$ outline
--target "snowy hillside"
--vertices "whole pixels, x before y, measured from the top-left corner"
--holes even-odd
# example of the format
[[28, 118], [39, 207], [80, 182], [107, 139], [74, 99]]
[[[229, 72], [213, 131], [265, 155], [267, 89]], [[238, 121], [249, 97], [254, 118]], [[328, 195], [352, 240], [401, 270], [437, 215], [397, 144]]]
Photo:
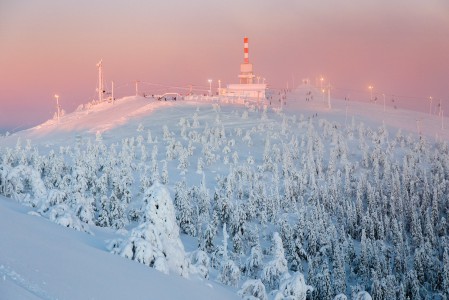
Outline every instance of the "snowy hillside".
[[56, 225], [43, 218], [27, 214], [29, 209], [0, 196], [0, 238], [1, 242], [0, 253], [0, 299], [6, 299], [167, 299], [182, 299], [186, 294], [195, 299], [228, 299], [237, 298], [233, 293], [213, 283], [195, 279], [187, 280], [177, 276], [166, 275], [140, 264], [125, 260], [109, 253], [105, 246], [104, 240], [109, 239], [112, 233], [108, 230], [94, 229], [95, 235], [88, 235]]
[[363, 103], [332, 99], [330, 111], [326, 98], [313, 87], [303, 86], [288, 95], [275, 94], [265, 103], [245, 103], [236, 100], [193, 97], [183, 101], [159, 101], [138, 97], [131, 97], [84, 107], [63, 117], [8, 137], [0, 137], [0, 194], [14, 200], [0, 199], [2, 228], [13, 228], [1, 232], [0, 274], [4, 277], [0, 290], [11, 295], [18, 293], [24, 298], [65, 299], [85, 298], [114, 299], [125, 293], [137, 298], [147, 294], [153, 298], [227, 298], [239, 295], [246, 299], [283, 299], [290, 295], [299, 299], [357, 299], [371, 296], [376, 299], [396, 299], [449, 296], [448, 188], [449, 168], [448, 130], [442, 129], [442, 119], [437, 116], [383, 107], [382, 103]]

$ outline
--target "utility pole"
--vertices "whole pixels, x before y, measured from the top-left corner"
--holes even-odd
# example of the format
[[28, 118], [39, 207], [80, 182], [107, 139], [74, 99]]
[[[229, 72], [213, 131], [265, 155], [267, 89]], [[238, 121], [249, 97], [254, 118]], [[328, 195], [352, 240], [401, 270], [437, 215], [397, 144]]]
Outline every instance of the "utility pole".
[[56, 98], [57, 106], [56, 104], [57, 110], [57, 119], [59, 123], [60, 117], [60, 109], [59, 100], [59, 96], [60, 95], [56, 94], [53, 96]]
[[328, 91], [327, 89], [328, 95], [328, 108], [331, 109], [331, 105], [330, 92], [331, 86], [329, 81], [328, 87]]
[[103, 93], [104, 89], [103, 84], [102, 64], [102, 58], [98, 64], [97, 62], [97, 67], [99, 72], [98, 76], [98, 98], [99, 102], [102, 102], [103, 100]]
[[112, 92], [111, 90], [112, 103], [114, 104], [114, 99], [115, 101], [114, 96], [114, 81], [112, 81], [111, 84], [111, 88]]
[[386, 98], [385, 94], [382, 94], [383, 98], [384, 106], [384, 113], [386, 110]]
[[138, 83], [141, 81], [136, 80], [135, 83], [135, 95], [138, 96]]

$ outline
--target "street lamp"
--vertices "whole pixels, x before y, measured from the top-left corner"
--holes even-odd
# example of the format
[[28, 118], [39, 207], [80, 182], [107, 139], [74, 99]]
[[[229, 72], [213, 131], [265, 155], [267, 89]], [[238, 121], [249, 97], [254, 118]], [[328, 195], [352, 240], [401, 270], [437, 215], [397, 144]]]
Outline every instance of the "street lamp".
[[386, 110], [386, 99], [384, 98], [386, 98], [385, 94], [382, 94], [383, 98], [384, 106], [384, 113]]
[[218, 92], [219, 96], [221, 93], [221, 80], [218, 80], [219, 87]]
[[372, 94], [373, 90], [373, 86], [371, 84], [370, 86], [368, 86], [369, 91], [370, 89], [370, 101], [374, 100], [373, 99], [373, 95]]
[[323, 83], [324, 79], [322, 76], [320, 79], [320, 88], [323, 89]]
[[429, 98], [430, 102], [429, 114], [433, 113], [432, 112], [432, 99], [434, 99], [430, 96]]
[[208, 79], [208, 81], [210, 86], [209, 91], [209, 96], [211, 96], [211, 87], [212, 79]]

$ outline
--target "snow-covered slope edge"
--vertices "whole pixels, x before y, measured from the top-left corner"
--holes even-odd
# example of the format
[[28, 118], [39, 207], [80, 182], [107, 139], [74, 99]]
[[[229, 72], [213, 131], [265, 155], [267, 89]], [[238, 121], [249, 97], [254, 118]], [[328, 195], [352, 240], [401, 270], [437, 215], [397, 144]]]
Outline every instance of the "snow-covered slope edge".
[[237, 298], [236, 294], [229, 290], [208, 281], [202, 282], [196, 279], [187, 279], [174, 275], [166, 275], [144, 265], [111, 254], [99, 244], [98, 238], [70, 229], [59, 226], [43, 218], [26, 214], [27, 208], [7, 198], [0, 196], [0, 237], [1, 244], [0, 251], [0, 299], [7, 299], [182, 299], [187, 295], [192, 299], [230, 299]]

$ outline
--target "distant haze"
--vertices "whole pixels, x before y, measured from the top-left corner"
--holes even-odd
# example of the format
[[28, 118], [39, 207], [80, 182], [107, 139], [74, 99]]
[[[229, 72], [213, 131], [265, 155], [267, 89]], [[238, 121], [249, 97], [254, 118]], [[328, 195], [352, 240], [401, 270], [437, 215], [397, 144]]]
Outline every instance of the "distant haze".
[[[3, 0], [0, 4], [0, 128], [27, 127], [51, 118], [55, 110], [54, 94], [58, 92], [64, 110], [70, 111], [96, 97], [97, 72], [96, 64], [102, 57], [104, 65], [104, 77], [107, 87], [114, 79], [117, 97], [134, 94], [134, 80], [178, 87], [199, 86], [208, 89], [208, 78], [216, 89], [218, 78], [224, 84], [236, 82], [240, 64], [243, 60], [243, 36], [249, 36], [249, 60], [254, 64], [255, 74], [265, 78], [271, 87], [282, 88], [298, 84], [305, 77], [314, 82], [321, 76], [334, 87], [333, 96], [363, 101], [369, 98], [368, 85], [374, 85], [373, 92], [381, 98], [381, 94], [402, 96], [401, 105], [423, 111], [429, 111], [429, 96], [433, 97], [435, 104], [440, 99], [449, 116], [449, 0], [429, 0], [299, 1], [264, 1], [256, 0], [234, 1], [174, 1], [125, 1], [88, 0], [70, 1], [45, 0], [39, 1]], [[159, 92], [155, 87], [142, 84], [141, 90], [151, 93]]]

